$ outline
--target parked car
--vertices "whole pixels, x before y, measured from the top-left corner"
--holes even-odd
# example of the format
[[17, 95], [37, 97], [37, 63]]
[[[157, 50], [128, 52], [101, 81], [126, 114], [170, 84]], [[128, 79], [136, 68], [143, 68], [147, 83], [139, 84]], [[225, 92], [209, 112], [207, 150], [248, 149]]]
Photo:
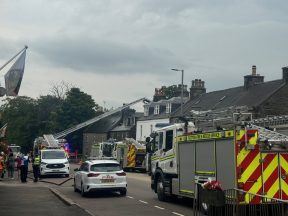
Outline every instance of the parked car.
[[89, 192], [93, 192], [101, 190], [119, 191], [121, 195], [125, 196], [127, 192], [127, 186], [126, 173], [122, 169], [117, 161], [113, 160], [93, 160], [89, 161], [85, 161], [80, 167], [80, 168], [75, 170], [74, 181], [74, 192], [80, 191], [82, 196], [86, 196]]

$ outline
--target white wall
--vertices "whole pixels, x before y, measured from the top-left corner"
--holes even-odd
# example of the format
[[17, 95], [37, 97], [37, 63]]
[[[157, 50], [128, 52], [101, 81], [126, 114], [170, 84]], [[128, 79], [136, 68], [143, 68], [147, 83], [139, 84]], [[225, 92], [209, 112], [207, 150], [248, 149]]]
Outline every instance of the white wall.
[[[166, 119], [157, 119], [141, 121], [137, 121], [136, 130], [136, 140], [139, 141], [145, 141], [146, 137], [149, 137], [151, 133], [151, 128], [152, 126], [152, 131], [155, 131], [155, 125], [158, 123], [169, 123], [169, 118], [164, 118]], [[142, 127], [142, 135], [141, 132], [141, 125]]]

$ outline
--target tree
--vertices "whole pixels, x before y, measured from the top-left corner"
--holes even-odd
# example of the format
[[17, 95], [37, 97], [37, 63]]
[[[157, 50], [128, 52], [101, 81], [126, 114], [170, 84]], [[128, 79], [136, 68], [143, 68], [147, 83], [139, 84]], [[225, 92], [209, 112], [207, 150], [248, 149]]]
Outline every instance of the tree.
[[37, 110], [37, 105], [36, 100], [28, 97], [21, 96], [11, 99], [7, 99], [5, 104], [1, 106], [1, 121], [7, 123], [7, 140], [9, 144], [14, 143], [22, 147], [23, 152], [27, 152], [32, 149], [34, 138], [38, 135], [38, 131]]
[[73, 87], [72, 84], [67, 83], [63, 81], [62, 81], [59, 83], [53, 84], [52, 88], [50, 90], [51, 96], [53, 96], [59, 99], [60, 99], [64, 100], [68, 91]]
[[170, 86], [163, 88], [164, 96], [165, 94], [166, 99], [170, 99], [170, 98], [178, 96], [179, 91], [179, 87], [175, 86], [177, 85], [173, 85], [171, 86]]
[[55, 133], [55, 132], [57, 128], [57, 121], [56, 123], [57, 114], [61, 109], [62, 106], [65, 100], [60, 97], [55, 96], [51, 95], [46, 95], [48, 96], [40, 96], [40, 97], [37, 101], [38, 115], [39, 129], [40, 134]]
[[[74, 87], [67, 92], [66, 97], [58, 113], [56, 119], [57, 124], [56, 128], [58, 132], [66, 129], [76, 125], [92, 118], [102, 113], [99, 106], [95, 102], [90, 95], [87, 94]], [[79, 130], [68, 136], [68, 140], [70, 137], [70, 141], [73, 147], [79, 149], [81, 152], [82, 148], [83, 136], [82, 137], [83, 130]]]

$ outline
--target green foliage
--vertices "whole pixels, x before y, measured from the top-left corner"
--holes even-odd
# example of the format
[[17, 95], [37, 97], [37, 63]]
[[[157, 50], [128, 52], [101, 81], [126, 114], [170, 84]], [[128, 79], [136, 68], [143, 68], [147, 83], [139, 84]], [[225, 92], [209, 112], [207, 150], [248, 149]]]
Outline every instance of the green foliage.
[[169, 99], [177, 96], [177, 92], [179, 92], [179, 87], [178, 89], [177, 85], [173, 85], [171, 86], [170, 86], [163, 88], [163, 92], [167, 100], [168, 99]]
[[21, 97], [17, 97], [13, 99], [7, 99], [6, 103], [1, 107], [1, 114], [2, 122], [8, 123], [7, 130], [7, 142], [10, 144], [14, 143], [22, 147], [22, 149], [26, 152], [31, 149], [33, 144], [33, 140], [37, 135], [38, 131], [37, 110], [37, 104], [36, 100], [28, 97], [23, 96]]
[[[1, 106], [0, 110], [1, 114], [1, 123], [3, 124], [8, 123], [7, 132], [7, 141], [9, 144], [14, 143], [21, 146], [24, 151], [27, 152], [31, 150], [33, 146], [33, 142], [35, 138], [44, 134], [54, 134], [92, 118], [101, 113], [100, 108], [94, 101], [91, 96], [83, 92], [78, 88], [72, 88], [66, 92], [66, 97], [63, 98], [52, 95], [41, 96], [40, 98], [34, 99], [24, 96], [11, 99], [7, 99], [5, 104]], [[80, 151], [82, 150], [82, 130], [75, 132], [67, 137], [67, 138], [72, 145]]]

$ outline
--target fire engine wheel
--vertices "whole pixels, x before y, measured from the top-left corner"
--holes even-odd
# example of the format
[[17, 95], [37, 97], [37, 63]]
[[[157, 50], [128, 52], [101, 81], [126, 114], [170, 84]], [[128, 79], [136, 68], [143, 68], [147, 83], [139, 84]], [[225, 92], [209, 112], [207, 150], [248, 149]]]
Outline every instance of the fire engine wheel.
[[157, 181], [157, 192], [158, 200], [162, 201], [166, 201], [167, 198], [165, 194], [164, 183], [163, 178], [161, 177], [159, 177]]

